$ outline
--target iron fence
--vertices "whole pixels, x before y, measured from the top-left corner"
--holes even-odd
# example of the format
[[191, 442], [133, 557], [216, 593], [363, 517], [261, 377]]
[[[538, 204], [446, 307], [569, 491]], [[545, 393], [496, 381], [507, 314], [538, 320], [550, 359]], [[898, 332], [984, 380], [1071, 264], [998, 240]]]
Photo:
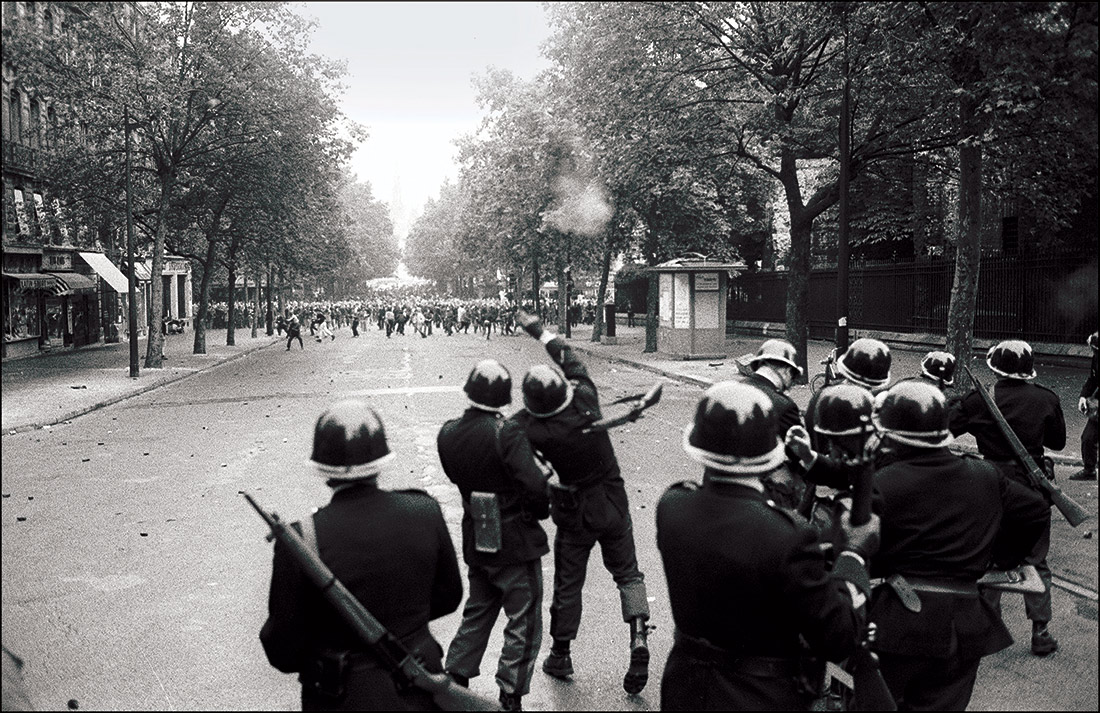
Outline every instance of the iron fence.
[[[983, 257], [980, 262], [974, 337], [994, 339], [1018, 338], [1032, 341], [1080, 344], [1097, 328], [1097, 256], [1071, 256], [1011, 257]], [[946, 334], [947, 318], [954, 275], [954, 262], [946, 258], [919, 262], [854, 267], [849, 270], [849, 326], [853, 328], [886, 332]], [[732, 282], [727, 313], [730, 320], [785, 322], [787, 273], [783, 272], [743, 273]], [[808, 323], [811, 338], [832, 339], [836, 328], [836, 269], [814, 270], [810, 274]]]

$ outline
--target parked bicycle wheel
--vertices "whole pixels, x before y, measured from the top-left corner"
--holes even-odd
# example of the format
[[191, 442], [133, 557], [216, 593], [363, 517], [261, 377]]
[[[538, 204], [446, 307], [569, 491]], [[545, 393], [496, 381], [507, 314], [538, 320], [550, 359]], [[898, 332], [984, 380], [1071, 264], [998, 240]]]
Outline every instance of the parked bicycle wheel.
[[811, 393], [815, 394], [818, 393], [826, 384], [826, 374], [823, 372], [813, 376], [810, 382]]

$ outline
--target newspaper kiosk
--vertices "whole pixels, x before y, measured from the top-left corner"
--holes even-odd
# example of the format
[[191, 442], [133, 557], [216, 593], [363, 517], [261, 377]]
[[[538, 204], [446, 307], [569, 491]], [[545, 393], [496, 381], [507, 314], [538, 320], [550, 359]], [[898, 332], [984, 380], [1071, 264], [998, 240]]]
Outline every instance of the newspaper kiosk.
[[726, 358], [726, 308], [730, 273], [745, 269], [743, 264], [708, 262], [706, 258], [696, 259], [680, 258], [651, 267], [649, 271], [658, 273], [659, 293], [657, 340], [657, 351], [672, 358], [685, 360]]

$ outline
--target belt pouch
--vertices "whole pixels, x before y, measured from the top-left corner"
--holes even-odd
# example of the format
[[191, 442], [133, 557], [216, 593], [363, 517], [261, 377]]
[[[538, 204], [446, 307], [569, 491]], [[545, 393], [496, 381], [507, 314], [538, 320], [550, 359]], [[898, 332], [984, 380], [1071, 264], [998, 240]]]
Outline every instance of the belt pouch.
[[344, 694], [351, 653], [347, 651], [325, 650], [310, 662], [308, 672], [304, 677], [316, 692], [333, 699], [341, 698]]
[[475, 548], [477, 552], [494, 553], [499, 552], [502, 546], [501, 519], [498, 495], [494, 493], [481, 492], [473, 491], [470, 497], [470, 509], [474, 524], [474, 534]]

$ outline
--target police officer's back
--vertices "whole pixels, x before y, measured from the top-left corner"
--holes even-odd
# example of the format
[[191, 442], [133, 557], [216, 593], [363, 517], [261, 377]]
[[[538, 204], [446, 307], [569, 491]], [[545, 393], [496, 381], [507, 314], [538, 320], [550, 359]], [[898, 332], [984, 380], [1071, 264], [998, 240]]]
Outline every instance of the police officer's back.
[[[870, 586], [861, 559], [873, 552], [877, 521], [852, 536], [852, 550], [839, 555], [832, 575], [816, 534], [805, 522], [766, 499], [760, 477], [772, 469], [785, 467], [783, 447], [777, 436], [774, 416], [768, 396], [748, 384], [723, 381], [707, 390], [697, 408], [694, 422], [685, 429], [684, 449], [705, 467], [702, 485], [683, 483], [673, 486], [662, 496], [657, 509], [657, 541], [664, 565], [677, 637], [662, 679], [662, 708], [681, 710], [786, 710], [809, 709], [822, 671], [803, 667], [812, 656], [838, 661], [848, 657], [858, 645], [864, 619], [857, 610]], [[851, 555], [862, 547], [861, 558]]]
[[[1053, 478], [1053, 462], [1045, 459], [1045, 448], [1060, 450], [1066, 445], [1066, 427], [1059, 397], [1053, 391], [1030, 382], [1036, 377], [1031, 346], [1022, 340], [1006, 340], [992, 347], [987, 354], [987, 366], [998, 378], [991, 391], [995, 403], [1012, 430], [1034, 462]], [[969, 393], [951, 408], [949, 427], [953, 435], [969, 432], [974, 435], [980, 452], [985, 459], [995, 464], [1006, 476], [1027, 487], [1034, 488], [1022, 465], [1015, 458], [1014, 451], [976, 389]], [[1053, 614], [1050, 590], [1053, 577], [1046, 559], [1050, 544], [1049, 520], [1044, 533], [1025, 561], [1036, 567], [1046, 587], [1043, 594], [1024, 594], [1026, 615], [1032, 622], [1032, 654], [1045, 657], [1058, 649], [1058, 643], [1047, 628]]]
[[[1030, 455], [1041, 465], [1045, 449], [1061, 450], [1066, 445], [1066, 427], [1059, 397], [1048, 388], [1031, 382], [1036, 376], [1031, 348], [1025, 341], [1009, 340], [992, 347], [987, 356], [987, 366], [999, 377], [991, 391], [997, 406]], [[968, 432], [974, 435], [980, 453], [988, 460], [1006, 464], [1015, 462], [1011, 447], [976, 391], [970, 391], [951, 412], [950, 429], [955, 435]], [[1027, 479], [1013, 472], [1015, 467], [1010, 466], [1005, 470], [1025, 484]]]
[[[423, 490], [388, 491], [378, 488], [377, 474], [392, 458], [378, 414], [361, 402], [346, 400], [335, 405], [322, 415], [316, 425], [312, 458], [318, 473], [333, 490], [332, 501], [312, 516], [317, 548], [323, 562], [371, 614], [434, 672], [442, 672], [441, 649], [429, 631], [428, 622], [455, 611], [462, 599], [462, 583], [451, 539], [437, 502]], [[430, 695], [417, 689], [398, 691], [393, 680], [308, 579], [286, 549], [276, 541], [268, 618], [259, 634], [270, 663], [281, 672], [300, 674], [303, 710], [434, 710]]]
[[522, 710], [521, 698], [528, 693], [542, 637], [542, 607], [543, 587], [541, 557], [549, 552], [547, 537], [538, 520], [548, 517], [547, 476], [535, 459], [523, 429], [512, 420], [504, 419], [501, 412], [511, 401], [511, 376], [496, 360], [486, 359], [474, 366], [464, 387], [470, 406], [461, 417], [445, 422], [436, 440], [445, 475], [458, 486], [463, 498], [463, 557], [469, 568], [470, 593], [463, 611], [463, 621], [447, 651], [447, 672], [463, 686], [478, 675], [490, 634], [502, 609], [507, 617], [503, 648], [495, 677], [500, 689], [500, 703], [505, 710]]
[[969, 701], [981, 658], [1009, 646], [1013, 642], [995, 607], [980, 595], [976, 583], [993, 563], [1007, 568], [1022, 563], [1049, 525], [1050, 511], [1038, 493], [1005, 477], [997, 468], [976, 458], [957, 456], [946, 448], [950, 440], [946, 399], [936, 387], [921, 380], [905, 380], [886, 392], [875, 414], [876, 426], [894, 452], [894, 461], [874, 474], [882, 525], [882, 543], [871, 567], [871, 575], [885, 579], [872, 598], [870, 615], [879, 627], [873, 647], [880, 654], [883, 676], [901, 707], [918, 710], [964, 710]]

